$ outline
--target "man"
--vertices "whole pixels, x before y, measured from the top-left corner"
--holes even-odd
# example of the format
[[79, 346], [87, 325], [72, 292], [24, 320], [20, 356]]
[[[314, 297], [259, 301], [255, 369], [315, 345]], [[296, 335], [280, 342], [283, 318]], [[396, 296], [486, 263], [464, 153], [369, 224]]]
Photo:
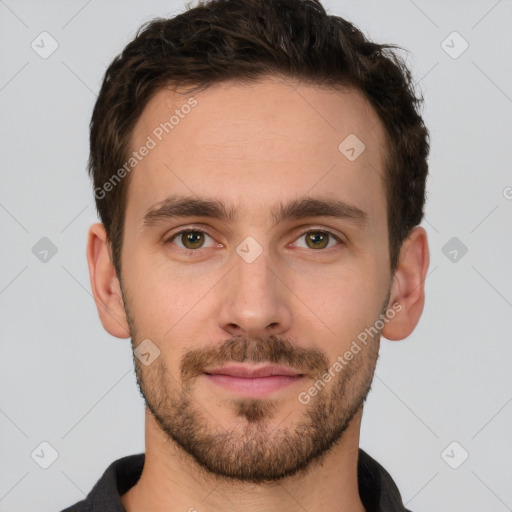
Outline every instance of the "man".
[[92, 116], [89, 165], [101, 222], [90, 227], [87, 252], [92, 288], [103, 326], [113, 337], [131, 338], [138, 385], [146, 404], [146, 452], [113, 462], [86, 498], [67, 511], [304, 511], [405, 511], [399, 491], [388, 472], [358, 446], [363, 406], [371, 386], [382, 335], [393, 341], [407, 337], [417, 325], [424, 305], [424, 282], [429, 262], [426, 232], [419, 225], [423, 214], [429, 143], [408, 69], [390, 47], [368, 41], [359, 30], [345, 20], [327, 14], [315, 0], [211, 0], [189, 9], [174, 18], [156, 20], [144, 26], [108, 69]]

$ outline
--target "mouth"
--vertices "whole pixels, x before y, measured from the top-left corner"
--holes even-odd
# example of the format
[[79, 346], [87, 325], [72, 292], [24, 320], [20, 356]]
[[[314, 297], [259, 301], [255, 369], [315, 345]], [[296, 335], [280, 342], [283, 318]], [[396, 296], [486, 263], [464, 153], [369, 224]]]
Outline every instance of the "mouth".
[[263, 397], [296, 383], [304, 379], [306, 375], [288, 367], [269, 365], [257, 368], [245, 365], [230, 365], [228, 366], [210, 369], [204, 371], [204, 375], [211, 383], [224, 389], [240, 395], [251, 397]]

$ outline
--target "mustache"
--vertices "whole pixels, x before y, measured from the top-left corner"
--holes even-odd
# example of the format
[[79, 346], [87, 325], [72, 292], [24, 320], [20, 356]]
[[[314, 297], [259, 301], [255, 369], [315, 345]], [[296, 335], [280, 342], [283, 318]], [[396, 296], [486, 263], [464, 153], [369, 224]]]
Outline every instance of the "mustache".
[[250, 338], [243, 336], [235, 336], [223, 342], [220, 346], [199, 348], [188, 351], [182, 358], [180, 365], [182, 384], [203, 373], [206, 367], [212, 365], [219, 365], [230, 362], [244, 362], [278, 364], [286, 365], [303, 373], [318, 374], [325, 374], [329, 368], [328, 359], [324, 353], [317, 349], [309, 349], [294, 346], [289, 340], [273, 335], [263, 338]]

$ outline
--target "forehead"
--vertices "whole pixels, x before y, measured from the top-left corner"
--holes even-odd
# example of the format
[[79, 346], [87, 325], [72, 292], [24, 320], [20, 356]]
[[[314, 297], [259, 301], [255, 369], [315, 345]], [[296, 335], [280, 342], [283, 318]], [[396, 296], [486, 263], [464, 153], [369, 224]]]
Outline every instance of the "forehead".
[[194, 95], [181, 95], [166, 89], [158, 91], [143, 111], [132, 133], [131, 144], [132, 151], [137, 151], [144, 146], [151, 147], [132, 170], [127, 197], [127, 215], [132, 211], [134, 221], [139, 222], [150, 207], [174, 194], [212, 198], [238, 205], [248, 215], [254, 214], [251, 204], [267, 210], [278, 197], [281, 201], [315, 193], [341, 198], [375, 214], [385, 209], [383, 159], [386, 153], [384, 130], [381, 122], [363, 94], [353, 89], [338, 91], [277, 80], [268, 79], [248, 84], [230, 82], [218, 84]]

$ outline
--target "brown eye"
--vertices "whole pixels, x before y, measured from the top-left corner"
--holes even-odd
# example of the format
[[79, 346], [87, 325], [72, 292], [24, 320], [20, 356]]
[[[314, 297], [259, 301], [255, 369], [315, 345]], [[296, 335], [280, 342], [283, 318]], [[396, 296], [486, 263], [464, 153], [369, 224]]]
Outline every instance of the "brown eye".
[[201, 247], [204, 242], [204, 238], [203, 233], [196, 231], [190, 231], [181, 234], [181, 240], [184, 246], [189, 249], [196, 249]]
[[[206, 232], [199, 230], [189, 230], [183, 230], [177, 233], [176, 233], [167, 240], [167, 243], [171, 243], [183, 249], [191, 250], [204, 248], [206, 237], [211, 238]], [[213, 246], [211, 243], [209, 247]]]
[[306, 242], [309, 247], [315, 249], [322, 249], [326, 247], [328, 243], [329, 239], [329, 234], [322, 232], [311, 232], [306, 234]]
[[305, 239], [304, 245], [298, 243], [298, 246], [303, 248], [310, 249], [316, 249], [316, 250], [329, 248], [335, 246], [337, 241], [339, 244], [341, 241], [337, 236], [332, 233], [328, 231], [320, 230], [311, 230], [301, 234], [297, 240]]

